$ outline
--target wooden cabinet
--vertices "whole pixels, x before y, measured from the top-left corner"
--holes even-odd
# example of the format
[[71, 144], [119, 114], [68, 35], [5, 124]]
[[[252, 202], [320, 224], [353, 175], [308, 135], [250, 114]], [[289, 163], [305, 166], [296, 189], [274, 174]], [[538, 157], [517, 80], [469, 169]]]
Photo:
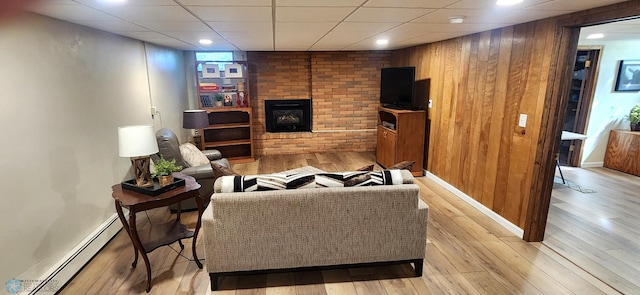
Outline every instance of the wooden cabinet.
[[411, 173], [415, 176], [423, 176], [424, 141], [426, 116], [426, 111], [422, 110], [415, 111], [407, 110], [399, 110], [381, 107], [378, 110], [377, 146], [376, 151], [376, 160], [382, 167], [388, 167], [396, 163], [403, 161], [416, 161]]
[[252, 124], [252, 111], [249, 105], [249, 82], [246, 62], [240, 61], [228, 62], [198, 61], [196, 65], [199, 102], [199, 107], [207, 111], [210, 125], [202, 130], [200, 142], [202, 149], [218, 149], [231, 163], [254, 162]]
[[606, 152], [604, 162], [604, 167], [620, 171], [638, 176], [640, 176], [640, 132], [627, 131], [623, 130], [612, 130], [610, 133]]
[[252, 112], [250, 108], [206, 108], [209, 118], [209, 127], [203, 129], [201, 141], [204, 149], [215, 149], [220, 151], [224, 157], [228, 159], [231, 163], [254, 162], [253, 149], [252, 122]]

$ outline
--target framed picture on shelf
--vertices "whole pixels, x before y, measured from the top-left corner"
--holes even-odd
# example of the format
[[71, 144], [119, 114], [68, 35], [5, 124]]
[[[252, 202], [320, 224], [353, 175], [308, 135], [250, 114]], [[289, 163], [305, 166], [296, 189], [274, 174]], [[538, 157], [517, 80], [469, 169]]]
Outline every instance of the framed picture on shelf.
[[234, 106], [235, 104], [236, 94], [234, 93], [225, 93], [224, 96], [224, 106]]
[[225, 77], [228, 78], [243, 78], [244, 76], [244, 69], [243, 65], [239, 64], [228, 64], [226, 65], [225, 66]]
[[619, 66], [617, 78], [616, 77], [615, 91], [640, 91], [640, 60], [621, 60]]
[[202, 77], [205, 78], [220, 78], [220, 72], [218, 64], [202, 64]]

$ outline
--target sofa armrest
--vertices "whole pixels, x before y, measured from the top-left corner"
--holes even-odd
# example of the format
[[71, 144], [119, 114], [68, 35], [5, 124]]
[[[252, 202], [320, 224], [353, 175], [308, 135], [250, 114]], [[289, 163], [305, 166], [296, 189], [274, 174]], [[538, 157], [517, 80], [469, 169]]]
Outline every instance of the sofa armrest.
[[188, 175], [193, 177], [197, 179], [195, 180], [202, 179], [213, 178], [214, 176], [213, 171], [210, 165], [209, 164], [205, 164], [203, 165], [193, 166], [182, 170], [181, 172]]
[[222, 158], [222, 155], [220, 151], [216, 150], [203, 150], [202, 153], [211, 161], [217, 160]]

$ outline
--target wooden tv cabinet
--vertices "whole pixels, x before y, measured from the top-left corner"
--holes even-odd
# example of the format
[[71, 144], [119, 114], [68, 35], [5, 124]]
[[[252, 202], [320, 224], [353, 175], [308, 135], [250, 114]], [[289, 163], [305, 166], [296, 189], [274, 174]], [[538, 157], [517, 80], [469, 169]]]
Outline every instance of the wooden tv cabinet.
[[403, 161], [416, 161], [411, 171], [414, 176], [423, 176], [424, 143], [426, 116], [426, 111], [422, 110], [400, 110], [383, 107], [379, 107], [378, 114], [376, 160], [382, 167], [389, 167], [396, 163]]

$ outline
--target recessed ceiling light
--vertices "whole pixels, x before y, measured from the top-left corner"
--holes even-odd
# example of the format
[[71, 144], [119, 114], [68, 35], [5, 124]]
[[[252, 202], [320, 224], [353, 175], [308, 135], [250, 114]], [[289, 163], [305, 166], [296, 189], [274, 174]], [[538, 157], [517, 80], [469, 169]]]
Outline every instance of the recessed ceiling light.
[[102, 0], [102, 2], [111, 3], [124, 3], [128, 1], [126, 0]]
[[388, 40], [386, 39], [380, 39], [376, 41], [376, 44], [380, 45], [384, 45], [388, 44]]
[[212, 44], [212, 40], [208, 39], [203, 39], [199, 40], [199, 43], [203, 45], [208, 45]]
[[508, 6], [518, 4], [523, 2], [523, 0], [497, 0], [496, 4], [502, 6]]
[[448, 18], [449, 22], [449, 23], [454, 24], [459, 24], [464, 22], [465, 16], [452, 16]]
[[600, 33], [593, 33], [595, 34], [591, 34], [587, 36], [587, 39], [600, 39], [604, 38], [604, 34]]

